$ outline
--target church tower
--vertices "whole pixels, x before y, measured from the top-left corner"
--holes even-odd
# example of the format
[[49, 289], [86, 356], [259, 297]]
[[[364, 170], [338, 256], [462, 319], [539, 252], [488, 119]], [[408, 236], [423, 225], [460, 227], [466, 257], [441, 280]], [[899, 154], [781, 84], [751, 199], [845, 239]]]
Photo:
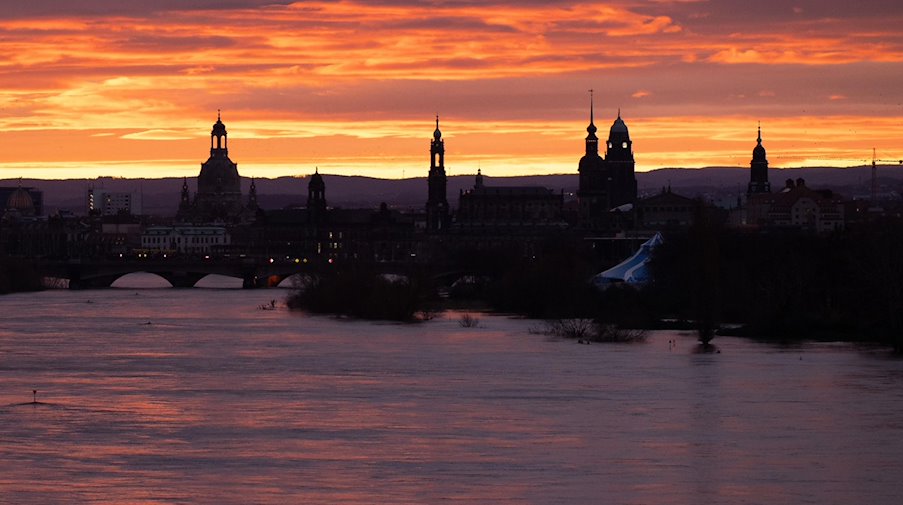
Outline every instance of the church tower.
[[433, 232], [444, 231], [449, 223], [449, 207], [446, 194], [447, 178], [444, 166], [444, 141], [441, 137], [441, 132], [439, 128], [439, 118], [437, 114], [436, 119], [436, 126], [430, 148], [431, 160], [428, 178], [428, 199], [426, 204], [427, 224], [427, 229]]
[[631, 141], [628, 129], [622, 118], [619, 110], [618, 115], [610, 130], [607, 146], [605, 160], [609, 173], [611, 191], [609, 209], [623, 205], [636, 203], [637, 185], [635, 175], [635, 164]]
[[187, 177], [184, 176], [179, 206], [177, 214], [177, 218], [181, 220], [187, 220], [191, 218], [192, 211], [192, 207], [189, 190], [187, 182]]
[[753, 154], [750, 166], [750, 179], [747, 194], [766, 193], [770, 193], [771, 191], [768, 179], [768, 163], [765, 149], [762, 144], [761, 127], [759, 126], [758, 130], [757, 145], [753, 150]]
[[202, 164], [197, 183], [197, 192], [195, 202], [195, 210], [197, 219], [207, 222], [232, 222], [237, 220], [243, 209], [241, 194], [241, 180], [235, 163], [228, 157], [227, 134], [226, 128], [219, 113], [211, 132], [211, 141], [210, 156], [207, 161]]
[[598, 228], [608, 211], [609, 189], [607, 169], [605, 162], [599, 154], [598, 145], [597, 128], [594, 124], [593, 90], [590, 90], [591, 99], [589, 124], [586, 129], [588, 133], [585, 139], [585, 155], [579, 160], [578, 171], [578, 188], [577, 195], [580, 221], [582, 226], [590, 228]]
[[248, 198], [247, 208], [250, 210], [255, 211], [259, 208], [257, 198], [256, 182], [252, 176], [250, 183]]
[[325, 217], [327, 206], [325, 196], [325, 183], [317, 168], [311, 177], [308, 186], [308, 196], [307, 203], [308, 221], [311, 223], [321, 223]]

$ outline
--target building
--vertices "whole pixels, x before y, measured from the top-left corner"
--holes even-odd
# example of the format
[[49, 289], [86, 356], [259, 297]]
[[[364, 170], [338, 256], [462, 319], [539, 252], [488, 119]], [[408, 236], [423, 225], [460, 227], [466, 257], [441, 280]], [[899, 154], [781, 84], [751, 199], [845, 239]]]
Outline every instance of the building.
[[141, 248], [152, 254], [217, 254], [227, 251], [231, 243], [230, 236], [224, 226], [178, 226], [172, 227], [156, 226], [147, 228], [141, 237]]
[[563, 194], [544, 187], [493, 187], [485, 185], [482, 173], [478, 170], [473, 189], [460, 191], [458, 208], [455, 218], [455, 228], [461, 230], [471, 230], [485, 228], [497, 228], [526, 227], [537, 228], [550, 227], [563, 228], [567, 224], [562, 220]]
[[762, 193], [749, 195], [747, 203], [747, 224], [752, 226], [791, 229], [820, 233], [826, 233], [842, 230], [845, 226], [845, 205], [841, 197], [829, 190], [815, 190], [806, 186], [804, 179], [800, 178], [795, 181], [787, 178], [784, 189], [777, 193]]
[[636, 207], [637, 226], [643, 229], [666, 230], [687, 228], [692, 225], [697, 214], [702, 204], [700, 200], [686, 197], [672, 192], [670, 188], [662, 188], [662, 193], [638, 200]]
[[133, 193], [127, 192], [117, 192], [94, 188], [88, 188], [87, 195], [86, 208], [88, 215], [94, 215], [109, 216], [124, 213], [134, 215], [141, 215], [141, 209], [140, 201]]
[[217, 223], [230, 224], [253, 221], [256, 215], [256, 188], [250, 192], [248, 206], [242, 203], [241, 180], [236, 164], [228, 156], [228, 133], [219, 113], [211, 132], [210, 156], [202, 165], [197, 181], [197, 192], [192, 200], [190, 195], [186, 178], [183, 184], [177, 220], [184, 222], [201, 223]]
[[752, 159], [750, 163], [750, 180], [747, 193], [748, 195], [766, 193], [770, 193], [771, 189], [768, 177], [768, 163], [765, 149], [762, 144], [761, 127], [758, 130], [757, 144], [753, 151]]
[[439, 126], [439, 118], [437, 114], [436, 119], [436, 125], [430, 147], [430, 169], [428, 175], [428, 196], [426, 207], [427, 231], [432, 232], [446, 231], [450, 222], [450, 212], [447, 197], [447, 178], [444, 165], [445, 146]]
[[577, 195], [578, 203], [579, 223], [581, 227], [591, 229], [602, 229], [611, 228], [614, 224], [610, 216], [610, 210], [620, 207], [625, 210], [636, 202], [637, 186], [635, 175], [635, 163], [628, 129], [621, 117], [620, 110], [610, 129], [604, 159], [599, 153], [597, 129], [594, 123], [592, 98], [591, 101], [590, 120], [585, 141], [585, 153], [578, 165], [579, 178]]
[[43, 191], [32, 187], [24, 187], [20, 185], [13, 187], [0, 187], [0, 204], [4, 205], [3, 210], [17, 210], [31, 216], [41, 216], [44, 214], [43, 210]]

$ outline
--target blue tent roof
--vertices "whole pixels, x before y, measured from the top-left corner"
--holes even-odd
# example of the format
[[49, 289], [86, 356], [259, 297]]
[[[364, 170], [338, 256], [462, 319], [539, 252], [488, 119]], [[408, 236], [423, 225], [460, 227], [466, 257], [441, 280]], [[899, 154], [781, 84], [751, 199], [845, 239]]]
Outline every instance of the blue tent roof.
[[634, 285], [645, 284], [651, 280], [651, 273], [648, 267], [652, 251], [655, 247], [662, 243], [663, 239], [660, 233], [656, 233], [654, 236], [642, 244], [637, 252], [621, 263], [592, 277], [592, 284], [601, 290], [614, 283], [619, 283], [621, 282]]

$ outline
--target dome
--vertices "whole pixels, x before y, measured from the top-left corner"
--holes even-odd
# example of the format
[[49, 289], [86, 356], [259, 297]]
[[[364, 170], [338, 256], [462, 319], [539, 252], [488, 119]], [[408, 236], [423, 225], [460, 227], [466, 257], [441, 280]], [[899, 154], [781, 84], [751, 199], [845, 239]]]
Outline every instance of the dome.
[[439, 128], [439, 118], [437, 114], [436, 119], [436, 127], [433, 133], [433, 136], [436, 141], [440, 140], [442, 134]]
[[240, 193], [240, 177], [237, 169], [237, 165], [231, 161], [228, 157], [222, 156], [213, 156], [204, 164], [198, 177], [198, 193], [202, 194], [225, 193]]
[[18, 187], [8, 198], [6, 204], [6, 209], [19, 211], [21, 213], [34, 213], [34, 205], [33, 200], [29, 192], [21, 187]]
[[610, 134], [614, 135], [615, 134], [619, 134], [628, 135], [628, 129], [625, 123], [620, 116], [620, 112], [618, 116], [614, 122], [610, 130]]
[[753, 150], [753, 159], [757, 161], [760, 160], [764, 160], [766, 157], [766, 151], [760, 141]]
[[214, 123], [212, 130], [213, 135], [226, 135], [226, 127], [219, 117], [216, 123]]
[[315, 174], [311, 175], [308, 187], [312, 190], [315, 189], [321, 189], [319, 190], [325, 189], [325, 183], [322, 177], [317, 170]]
[[753, 161], [766, 161], [766, 151], [762, 144], [761, 131], [761, 127], [758, 130], [757, 144], [753, 151]]

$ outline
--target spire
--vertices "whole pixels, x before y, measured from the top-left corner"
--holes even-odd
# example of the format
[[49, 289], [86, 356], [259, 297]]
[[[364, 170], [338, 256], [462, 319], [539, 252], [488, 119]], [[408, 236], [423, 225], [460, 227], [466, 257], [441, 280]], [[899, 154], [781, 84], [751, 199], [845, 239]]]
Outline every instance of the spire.
[[761, 135], [761, 122], [758, 122], [758, 130], [757, 143], [760, 144], [761, 144], [762, 140]]
[[594, 91], [595, 90], [591, 89], [589, 91], [591, 100], [590, 115], [590, 124], [594, 124], [594, 104], [593, 95]]
[[433, 134], [435, 140], [438, 141], [441, 137], [441, 132], [439, 128], [439, 116], [437, 113], [436, 118], [436, 127]]
[[594, 89], [589, 89], [590, 97], [590, 122], [587, 128], [588, 135], [587, 137], [587, 141], [594, 140], [598, 140], [595, 134], [597, 130], [596, 126], [594, 124], [594, 104], [593, 97]]
[[221, 109], [218, 109], [217, 112], [217, 121], [221, 121]]

